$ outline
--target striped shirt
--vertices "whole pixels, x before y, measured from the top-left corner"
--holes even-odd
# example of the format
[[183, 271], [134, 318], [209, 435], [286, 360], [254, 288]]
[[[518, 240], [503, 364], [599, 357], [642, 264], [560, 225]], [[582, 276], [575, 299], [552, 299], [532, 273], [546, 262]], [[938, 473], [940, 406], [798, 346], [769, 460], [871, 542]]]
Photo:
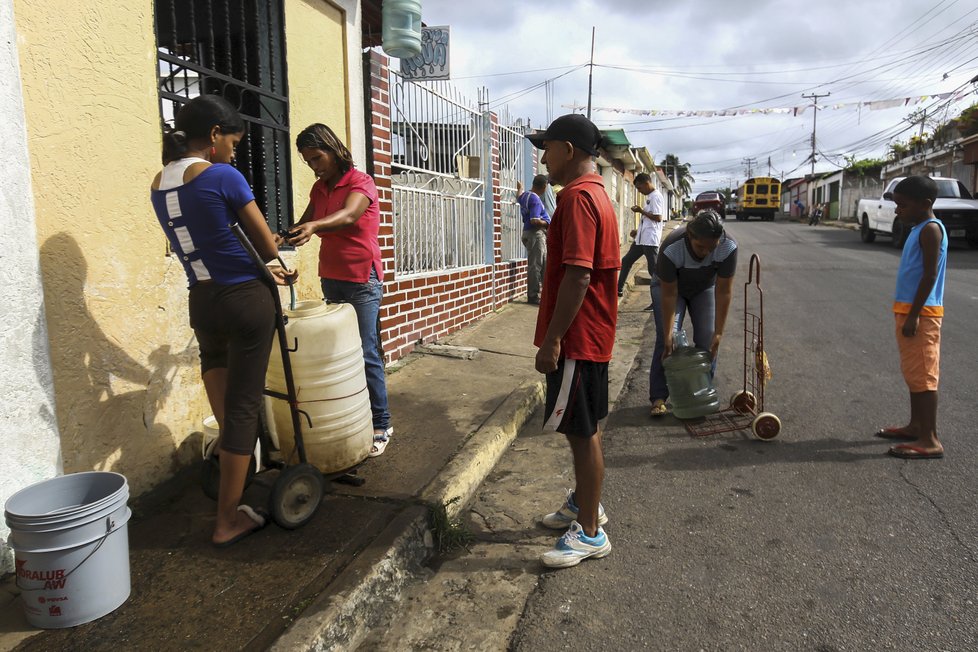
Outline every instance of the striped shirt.
[[697, 259], [685, 237], [687, 228], [681, 227], [673, 231], [662, 243], [656, 265], [656, 275], [660, 280], [671, 283], [678, 282], [678, 295], [688, 299], [714, 286], [718, 277], [731, 278], [735, 275], [737, 260], [737, 243], [731, 236], [725, 235], [721, 238], [717, 247], [703, 259]]

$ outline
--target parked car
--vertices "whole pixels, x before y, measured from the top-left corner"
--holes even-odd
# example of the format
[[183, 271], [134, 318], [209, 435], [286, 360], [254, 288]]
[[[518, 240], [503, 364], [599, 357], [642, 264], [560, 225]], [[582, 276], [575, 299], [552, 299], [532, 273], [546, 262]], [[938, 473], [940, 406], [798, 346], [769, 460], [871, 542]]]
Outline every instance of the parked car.
[[[971, 248], [978, 248], [978, 202], [958, 180], [953, 178], [933, 177], [938, 186], [938, 197], [933, 206], [934, 215], [944, 224], [949, 239], [964, 239]], [[909, 231], [903, 223], [895, 219], [895, 204], [892, 200], [893, 189], [905, 177], [899, 177], [889, 181], [880, 199], [863, 199], [859, 201], [857, 212], [859, 216], [861, 240], [866, 243], [872, 243], [878, 234], [890, 236], [894, 248], [902, 248]]]
[[711, 209], [718, 213], [724, 219], [726, 215], [724, 197], [718, 192], [704, 192], [697, 195], [693, 202], [692, 209], [694, 215], [702, 210]]

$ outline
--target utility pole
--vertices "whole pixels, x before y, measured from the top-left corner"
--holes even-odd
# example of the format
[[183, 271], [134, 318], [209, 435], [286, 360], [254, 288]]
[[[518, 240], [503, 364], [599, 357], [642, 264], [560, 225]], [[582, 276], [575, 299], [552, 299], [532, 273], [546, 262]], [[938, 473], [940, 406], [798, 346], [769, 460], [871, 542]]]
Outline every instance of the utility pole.
[[920, 118], [920, 130], [917, 134], [917, 143], [914, 147], [914, 154], [916, 155], [918, 151], [923, 151], [924, 147], [924, 129], [927, 125], [927, 109], [926, 108], [915, 111], [906, 117], [906, 121], [912, 124]]
[[771, 171], [772, 169], [771, 162], [771, 157], [769, 156], [767, 157], [768, 177], [772, 176], [771, 175]]
[[590, 53], [589, 68], [588, 95], [587, 110], [587, 117], [590, 121], [592, 113], [592, 85], [593, 77], [594, 55], [595, 31], [595, 27], [592, 27], [591, 54]]
[[757, 162], [756, 158], [752, 157], [746, 157], [741, 160], [747, 167], [747, 178], [751, 178], [752, 176], [753, 165]]
[[820, 97], [828, 97], [831, 93], [817, 94], [803, 95], [801, 96], [805, 99], [812, 99], [813, 105], [813, 127], [811, 139], [811, 145], [812, 149], [811, 156], [811, 175], [814, 176], [814, 170], [816, 159], [816, 135], [817, 113], [818, 109], [817, 102]]

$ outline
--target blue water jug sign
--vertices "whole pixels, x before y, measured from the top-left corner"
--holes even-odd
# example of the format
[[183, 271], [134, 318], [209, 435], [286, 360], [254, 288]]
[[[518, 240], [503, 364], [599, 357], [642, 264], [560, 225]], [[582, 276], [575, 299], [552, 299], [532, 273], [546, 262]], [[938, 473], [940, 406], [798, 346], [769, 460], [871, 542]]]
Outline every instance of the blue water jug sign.
[[433, 26], [422, 28], [421, 53], [412, 57], [401, 59], [401, 73], [404, 78], [418, 81], [433, 80], [450, 80], [450, 65], [449, 48], [450, 30], [449, 26]]

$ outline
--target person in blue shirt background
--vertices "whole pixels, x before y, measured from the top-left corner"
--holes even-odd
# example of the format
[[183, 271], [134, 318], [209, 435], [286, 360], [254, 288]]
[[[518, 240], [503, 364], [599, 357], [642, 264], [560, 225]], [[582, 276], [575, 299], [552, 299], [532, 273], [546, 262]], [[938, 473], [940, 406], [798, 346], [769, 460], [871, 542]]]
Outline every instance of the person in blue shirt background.
[[522, 241], [527, 251], [527, 303], [539, 305], [543, 271], [545, 267], [547, 250], [546, 235], [551, 218], [544, 207], [542, 199], [548, 188], [548, 177], [544, 175], [536, 175], [533, 180], [531, 190], [523, 192], [522, 184], [518, 184], [518, 199], [524, 227]]

